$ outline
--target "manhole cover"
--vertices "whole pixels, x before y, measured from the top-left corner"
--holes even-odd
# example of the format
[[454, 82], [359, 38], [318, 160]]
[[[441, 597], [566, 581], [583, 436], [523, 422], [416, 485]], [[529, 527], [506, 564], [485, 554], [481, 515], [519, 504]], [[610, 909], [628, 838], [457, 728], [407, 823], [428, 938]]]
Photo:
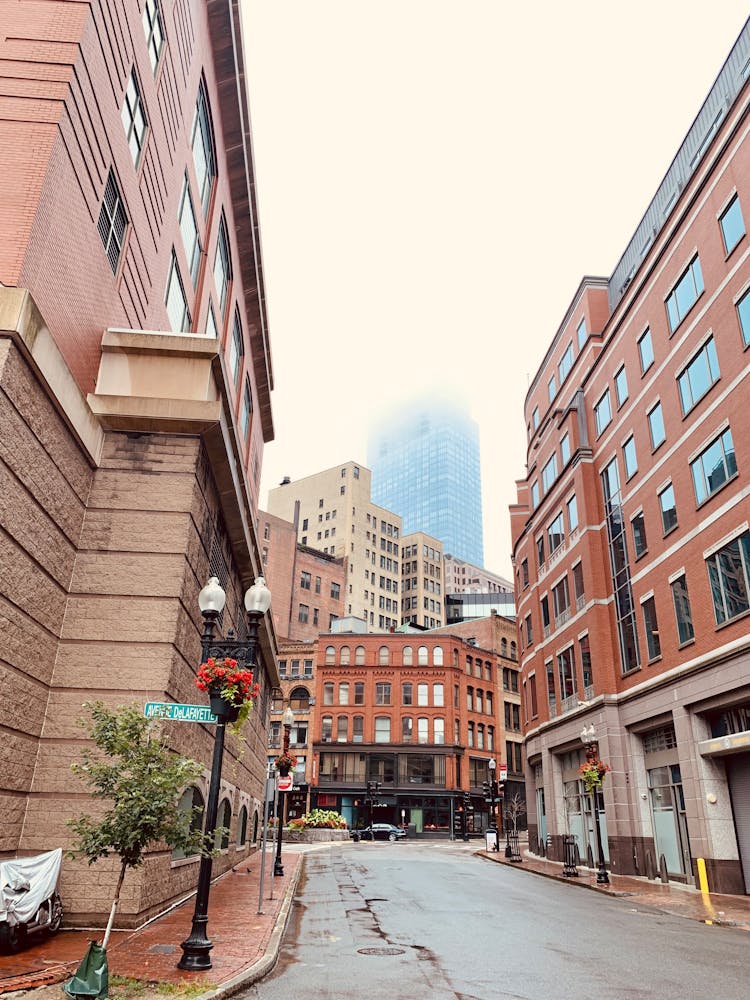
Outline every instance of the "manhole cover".
[[148, 949], [150, 953], [169, 955], [174, 954], [177, 950], [177, 946], [170, 944], [156, 944], [158, 945], [153, 945]]
[[370, 948], [366, 948], [358, 949], [358, 953], [365, 955], [383, 956], [404, 954], [406, 950], [396, 947], [372, 947]]

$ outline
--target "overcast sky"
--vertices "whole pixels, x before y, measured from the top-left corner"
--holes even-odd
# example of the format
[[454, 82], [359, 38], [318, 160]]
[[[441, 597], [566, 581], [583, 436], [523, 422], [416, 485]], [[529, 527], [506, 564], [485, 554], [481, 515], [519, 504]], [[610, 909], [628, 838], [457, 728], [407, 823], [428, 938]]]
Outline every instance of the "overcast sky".
[[508, 577], [511, 571], [508, 505], [515, 501], [515, 480], [525, 474], [524, 395], [583, 275], [610, 275], [749, 14], [745, 2], [716, 0], [706, 6], [675, 0], [511, 3], [498, 0], [244, 0], [246, 57], [275, 388], [272, 399], [276, 438], [265, 450], [261, 498], [286, 475], [295, 479], [352, 459], [366, 464], [368, 426], [384, 406], [437, 385], [453, 385], [468, 398], [481, 435], [485, 566]]

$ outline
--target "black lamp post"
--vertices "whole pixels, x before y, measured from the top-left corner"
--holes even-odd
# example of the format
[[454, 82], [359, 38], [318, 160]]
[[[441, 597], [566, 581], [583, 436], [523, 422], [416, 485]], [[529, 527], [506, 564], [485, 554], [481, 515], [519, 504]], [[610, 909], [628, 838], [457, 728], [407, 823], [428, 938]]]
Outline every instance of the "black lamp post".
[[[591, 793], [596, 834], [598, 858], [598, 866], [596, 880], [597, 884], [609, 884], [610, 881], [605, 863], [599, 818], [598, 801], [598, 790], [594, 788]], [[598, 759], [598, 745], [593, 724], [588, 727], [584, 727], [580, 735], [585, 747], [587, 764], [595, 764]]]
[[494, 832], [495, 838], [495, 843], [494, 850], [499, 852], [499, 837], [498, 822], [496, 812], [498, 800], [498, 785], [495, 777], [497, 765], [495, 758], [490, 758], [488, 765], [490, 777], [489, 784], [489, 809], [491, 824], [490, 822], [489, 832]]
[[[198, 602], [204, 621], [204, 631], [202, 637], [202, 663], [210, 657], [236, 659], [239, 667], [254, 667], [258, 641], [259, 623], [270, 607], [271, 595], [263, 577], [258, 577], [245, 594], [244, 602], [247, 615], [247, 639], [243, 641], [233, 639], [231, 632], [227, 640], [214, 640], [213, 635], [217, 620], [225, 605], [226, 595], [217, 577], [211, 577], [199, 594]], [[209, 953], [213, 946], [206, 934], [213, 858], [204, 853], [201, 858], [195, 905], [190, 935], [181, 945], [183, 953], [177, 968], [192, 971], [203, 971], [212, 968]], [[212, 709], [217, 719], [204, 834], [207, 844], [212, 844], [216, 825], [226, 724], [236, 717], [236, 709], [222, 698], [213, 698]]]
[[[278, 797], [278, 814], [277, 818], [278, 830], [276, 849], [276, 854], [273, 873], [274, 877], [284, 875], [284, 871], [281, 857], [285, 802], [285, 792], [279, 792]], [[282, 755], [288, 754], [290, 738], [291, 727], [294, 721], [294, 713], [289, 705], [283, 713], [282, 720], [284, 731], [282, 747]]]

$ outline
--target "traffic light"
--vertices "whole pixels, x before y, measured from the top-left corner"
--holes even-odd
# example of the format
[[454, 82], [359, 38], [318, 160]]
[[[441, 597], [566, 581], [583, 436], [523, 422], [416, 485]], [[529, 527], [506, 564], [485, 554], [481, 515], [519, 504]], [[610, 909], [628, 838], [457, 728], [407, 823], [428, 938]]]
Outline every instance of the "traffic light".
[[483, 783], [483, 796], [486, 801], [489, 801], [491, 794], [491, 786], [489, 781], [485, 780]]

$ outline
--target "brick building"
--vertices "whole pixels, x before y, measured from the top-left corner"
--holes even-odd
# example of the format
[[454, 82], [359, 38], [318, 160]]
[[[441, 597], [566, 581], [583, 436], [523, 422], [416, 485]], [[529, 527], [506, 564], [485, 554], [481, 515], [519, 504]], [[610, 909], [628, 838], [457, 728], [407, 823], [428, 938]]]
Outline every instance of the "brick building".
[[[82, 735], [76, 725], [83, 700], [195, 702], [202, 624], [196, 596], [210, 574], [218, 576], [228, 596], [221, 627], [244, 628], [243, 593], [262, 569], [255, 526], [262, 447], [273, 435], [270, 402], [272, 378], [258, 237], [239, 4], [182, 0], [169, 6], [150, 0], [137, 4], [21, 3], [5, 6], [0, 71], [5, 78], [1, 127], [4, 171], [0, 203], [0, 455], [4, 502], [0, 519], [0, 719], [4, 733], [0, 753], [0, 858], [72, 845], [66, 819], [85, 808], [84, 788], [69, 771]], [[258, 670], [261, 696], [248, 724], [244, 751], [229, 737], [219, 815], [232, 832], [214, 868], [222, 871], [251, 849], [261, 811], [270, 691], [278, 684], [275, 634], [268, 615], [261, 629]], [[119, 924], [136, 924], [196, 886], [198, 860], [154, 851], [141, 869], [127, 876]], [[65, 860], [60, 884], [68, 920], [93, 924], [108, 914], [117, 862], [99, 862], [94, 882], [84, 863]], [[173, 724], [173, 746], [210, 765], [212, 726]], [[208, 770], [199, 787], [185, 792], [195, 803], [206, 800]]]
[[298, 759], [293, 775], [293, 790], [288, 794], [285, 809], [285, 819], [292, 819], [302, 815], [309, 809], [309, 791], [312, 772], [312, 733], [314, 724], [315, 694], [315, 671], [318, 648], [317, 639], [309, 642], [292, 642], [279, 640], [279, 666], [280, 686], [272, 692], [271, 709], [271, 719], [268, 744], [268, 760], [271, 764], [279, 754], [283, 745], [283, 714], [286, 708], [291, 708], [295, 716], [290, 731], [289, 751]]
[[367, 781], [380, 781], [382, 787], [374, 809], [374, 821], [412, 824], [417, 833], [435, 831], [450, 834], [466, 791], [471, 795], [470, 832], [480, 832], [488, 821], [482, 799], [482, 784], [488, 777], [488, 759], [501, 757], [505, 735], [498, 691], [502, 668], [499, 657], [454, 635], [418, 632], [383, 635], [347, 634], [321, 635], [318, 645], [313, 732], [313, 804], [338, 809], [353, 826], [368, 820], [363, 796]]
[[527, 471], [511, 514], [521, 655], [531, 837], [550, 838], [559, 857], [561, 836], [573, 833], [583, 857], [596, 843], [592, 804], [577, 773], [584, 756], [581, 727], [595, 725], [601, 758], [613, 768], [599, 797], [600, 826], [609, 863], [614, 871], [645, 873], [664, 857], [671, 877], [693, 882], [697, 858], [705, 858], [713, 891], [750, 892], [750, 538], [747, 503], [750, 444], [740, 430], [749, 401], [750, 259], [745, 219], [750, 218], [750, 83], [750, 26], [746, 25], [611, 278], [584, 278], [529, 389], [525, 407], [528, 436]]

